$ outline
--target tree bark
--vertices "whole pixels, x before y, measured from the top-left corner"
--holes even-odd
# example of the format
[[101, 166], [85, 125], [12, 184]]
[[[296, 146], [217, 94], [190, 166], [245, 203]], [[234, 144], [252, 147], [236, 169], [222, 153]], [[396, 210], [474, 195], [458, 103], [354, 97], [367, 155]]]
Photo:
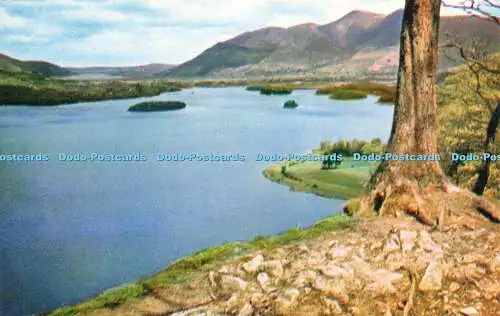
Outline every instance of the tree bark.
[[[497, 101], [496, 107], [490, 117], [487, 128], [487, 133], [485, 143], [485, 152], [491, 152], [492, 147], [495, 141], [496, 131], [499, 125], [500, 117], [500, 101]], [[482, 195], [485, 189], [488, 182], [491, 159], [486, 159], [488, 160], [483, 160], [482, 164], [478, 171], [478, 178], [477, 180], [472, 191], [478, 195]]]
[[[400, 41], [400, 59], [398, 72], [397, 97], [390, 138], [388, 143], [387, 152], [395, 154], [437, 154], [437, 114], [436, 91], [436, 75], [438, 51], [438, 35], [440, 15], [441, 0], [406, 0], [403, 18]], [[429, 185], [442, 183], [444, 174], [438, 161], [401, 161], [390, 160], [383, 161], [371, 179], [368, 187], [371, 191], [360, 200], [360, 212], [370, 212], [374, 210], [380, 213], [395, 212], [398, 206], [408, 213], [416, 213], [418, 219], [429, 223], [433, 221], [424, 213], [425, 201], [418, 196], [420, 189]], [[402, 205], [397, 205], [393, 203], [386, 203], [390, 197], [400, 198], [404, 195], [410, 196], [412, 201]]]

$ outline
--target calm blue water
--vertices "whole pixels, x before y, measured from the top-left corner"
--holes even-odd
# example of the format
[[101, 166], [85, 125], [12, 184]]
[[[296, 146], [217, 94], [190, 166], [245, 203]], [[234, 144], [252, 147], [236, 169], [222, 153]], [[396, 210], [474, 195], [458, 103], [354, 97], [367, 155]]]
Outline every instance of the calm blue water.
[[[374, 96], [361, 101], [335, 102], [308, 90], [296, 91], [290, 96], [264, 96], [236, 88], [196, 88], [150, 98], [86, 103], [56, 107], [0, 107], [0, 153], [47, 153], [51, 160], [47, 162], [0, 162], [0, 315], [20, 315], [51, 310], [61, 305], [75, 303], [106, 289], [159, 271], [172, 260], [209, 246], [229, 241], [252, 239], [256, 235], [276, 234], [296, 226], [307, 226], [325, 216], [340, 212], [341, 201], [322, 198], [311, 194], [291, 192], [288, 188], [268, 181], [260, 172], [271, 163], [254, 161], [257, 153], [303, 152], [317, 146], [322, 140], [348, 138], [369, 139], [375, 137], [388, 138], [393, 111], [392, 107], [376, 105]], [[148, 162], [58, 162], [58, 152], [145, 153]], [[246, 155], [246, 162], [156, 162], [156, 152], [170, 153], [174, 152], [229, 153]], [[127, 113], [126, 108], [137, 101], [146, 100], [184, 100], [189, 106], [181, 111], [155, 113]], [[294, 98], [300, 105], [295, 111], [282, 109], [283, 101]]]

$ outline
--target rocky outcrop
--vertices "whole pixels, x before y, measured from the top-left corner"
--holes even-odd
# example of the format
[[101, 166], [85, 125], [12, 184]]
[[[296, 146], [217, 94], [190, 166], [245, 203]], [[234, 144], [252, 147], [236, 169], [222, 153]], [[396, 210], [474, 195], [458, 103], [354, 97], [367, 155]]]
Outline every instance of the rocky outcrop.
[[450, 226], [447, 231], [429, 231], [428, 228], [410, 220], [380, 219], [360, 222], [352, 228], [327, 234], [309, 242], [268, 249], [238, 258], [206, 271], [201, 278], [151, 294], [125, 306], [121, 306], [106, 313], [120, 315], [241, 315], [401, 315], [411, 310], [416, 315], [498, 315], [500, 310], [499, 229], [494, 224], [473, 230]]

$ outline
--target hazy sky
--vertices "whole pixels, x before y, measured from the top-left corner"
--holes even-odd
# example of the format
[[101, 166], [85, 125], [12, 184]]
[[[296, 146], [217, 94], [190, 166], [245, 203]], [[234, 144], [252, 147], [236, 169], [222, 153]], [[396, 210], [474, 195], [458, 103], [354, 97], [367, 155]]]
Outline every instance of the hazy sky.
[[[119, 65], [134, 65], [154, 62], [169, 63], [180, 63], [192, 58], [205, 49], [220, 41], [226, 40], [243, 32], [269, 26], [279, 26], [286, 27], [301, 23], [312, 22], [323, 24], [331, 22], [354, 10], [359, 9], [386, 14], [404, 6], [404, 0], [0, 0], [0, 52], [21, 59], [33, 59], [50, 61], [64, 66]], [[443, 14], [453, 14], [448, 9]]]

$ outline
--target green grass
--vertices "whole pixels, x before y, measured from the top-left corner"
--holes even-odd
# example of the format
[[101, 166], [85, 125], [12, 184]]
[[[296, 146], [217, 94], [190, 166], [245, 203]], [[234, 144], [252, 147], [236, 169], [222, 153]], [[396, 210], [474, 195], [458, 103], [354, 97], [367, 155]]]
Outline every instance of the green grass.
[[360, 199], [358, 198], [350, 198], [344, 205], [344, 213], [345, 213], [351, 216], [352, 215], [357, 211], [359, 207]]
[[365, 92], [356, 90], [339, 88], [337, 91], [332, 92], [329, 96], [330, 99], [337, 100], [352, 100], [363, 99], [367, 97], [367, 95]]
[[260, 93], [264, 95], [287, 95], [292, 93], [293, 91], [293, 89], [286, 87], [276, 87], [272, 86], [274, 87], [264, 87], [264, 88], [260, 90]]
[[313, 239], [318, 237], [328, 232], [344, 229], [349, 227], [355, 222], [352, 218], [343, 214], [334, 216], [327, 217], [306, 228], [295, 227], [279, 235], [266, 237], [258, 236], [253, 239], [250, 244], [260, 249], [270, 248]]
[[328, 85], [330, 86], [325, 86], [317, 89], [316, 91], [316, 95], [328, 95], [337, 91], [341, 88], [338, 86]]
[[102, 294], [101, 294], [90, 300], [80, 304], [68, 307], [62, 307], [46, 315], [57, 316], [68, 316], [79, 315], [84, 312], [101, 308], [113, 308], [126, 302], [143, 296], [146, 292], [145, 286], [135, 283], [133, 284], [126, 285], [115, 290], [110, 290]]
[[333, 198], [348, 199], [357, 197], [363, 193], [365, 184], [369, 178], [370, 173], [374, 171], [376, 167], [373, 163], [364, 161], [353, 161], [351, 158], [345, 157], [343, 162], [338, 168], [327, 170], [321, 169], [321, 162], [314, 162], [312, 161], [299, 163], [286, 168], [286, 175], [282, 171], [282, 164], [276, 164], [264, 170], [264, 175], [271, 180], [289, 186], [293, 191], [310, 192], [322, 196]]
[[378, 83], [371, 82], [367, 81], [360, 81], [340, 86], [328, 85], [321, 87], [316, 90], [316, 94], [321, 95], [331, 95], [333, 99], [347, 99], [364, 98], [360, 93], [377, 95], [379, 97], [378, 102], [381, 103], [390, 103], [394, 104], [396, 101], [396, 88], [395, 86]]
[[296, 227], [276, 236], [257, 236], [249, 242], [236, 242], [219, 245], [202, 250], [172, 263], [164, 270], [149, 278], [126, 285], [115, 290], [108, 291], [82, 303], [67, 307], [60, 308], [45, 315], [56, 316], [71, 316], [84, 314], [100, 308], [115, 308], [119, 305], [129, 303], [146, 295], [152, 290], [171, 284], [179, 284], [200, 276], [208, 270], [212, 269], [232, 259], [238, 258], [256, 251], [287, 245], [317, 238], [328, 232], [349, 228], [355, 223], [354, 219], [343, 214], [324, 218], [307, 228]]
[[261, 94], [266, 95], [287, 95], [292, 93], [294, 88], [290, 85], [275, 85], [257, 84], [253, 84], [246, 87], [247, 92], [248, 91], [260, 91]]

